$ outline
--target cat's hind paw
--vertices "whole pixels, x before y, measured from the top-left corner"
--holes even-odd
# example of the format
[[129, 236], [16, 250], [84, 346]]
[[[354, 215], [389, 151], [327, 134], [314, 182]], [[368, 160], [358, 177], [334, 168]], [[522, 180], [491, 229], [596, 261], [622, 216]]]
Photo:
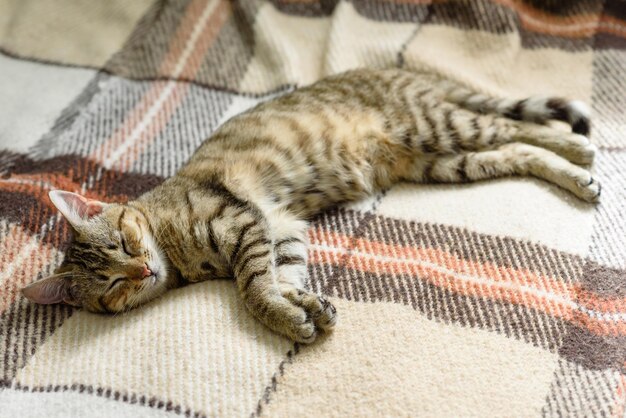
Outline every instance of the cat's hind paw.
[[586, 184], [578, 184], [578, 195], [584, 200], [591, 203], [595, 203], [599, 202], [602, 189], [601, 184], [592, 177], [590, 179]]

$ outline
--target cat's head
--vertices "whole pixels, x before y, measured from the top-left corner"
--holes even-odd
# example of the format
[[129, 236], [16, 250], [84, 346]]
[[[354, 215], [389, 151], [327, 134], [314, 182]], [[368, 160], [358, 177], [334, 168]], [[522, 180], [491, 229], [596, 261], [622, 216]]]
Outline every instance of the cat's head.
[[165, 259], [156, 244], [146, 217], [142, 211], [129, 205], [109, 204], [86, 198], [78, 194], [64, 191], [52, 191], [49, 195], [52, 202], [71, 225], [73, 232], [73, 239], [66, 253], [64, 261], [52, 276], [37, 281], [22, 289], [23, 295], [32, 301], [43, 304], [65, 303], [95, 312], [118, 312], [127, 310], [157, 297], [167, 289], [167, 267]]

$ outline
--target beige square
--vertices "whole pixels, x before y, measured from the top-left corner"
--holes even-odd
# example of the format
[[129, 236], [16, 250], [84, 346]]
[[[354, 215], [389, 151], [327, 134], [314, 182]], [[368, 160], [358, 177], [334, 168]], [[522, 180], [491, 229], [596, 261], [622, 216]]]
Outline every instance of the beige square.
[[247, 71], [240, 85], [241, 91], [254, 92], [261, 92], [271, 90], [283, 85], [290, 84], [304, 85], [312, 83], [321, 77], [323, 59], [325, 52], [330, 22], [330, 18], [309, 18], [290, 15], [279, 12], [271, 3], [266, 3], [260, 8], [254, 24], [255, 46], [254, 54]]
[[279, 12], [269, 3], [261, 7], [255, 22], [255, 52], [239, 89], [248, 92], [261, 92], [270, 90], [286, 84], [307, 85], [325, 76], [360, 67], [391, 67], [396, 65], [397, 55], [403, 45], [410, 37], [415, 27], [414, 23], [380, 22], [361, 17], [350, 2], [340, 2], [334, 10], [331, 18], [310, 18], [290, 15]]
[[535, 94], [546, 95], [561, 95], [590, 102], [592, 87], [592, 67], [593, 51], [571, 52], [553, 48], [523, 49], [519, 33], [496, 34], [475, 30], [467, 31], [443, 25], [425, 25], [418, 32], [416, 36], [409, 44], [405, 53], [406, 66], [416, 68], [429, 68], [454, 77], [493, 93], [522, 97]]
[[0, 46], [20, 55], [70, 64], [100, 67], [116, 52], [120, 49], [133, 30], [137, 22], [153, 2], [152, 0], [135, 0], [131, 1], [119, 0], [94, 1], [88, 0], [0, 0]]
[[69, 385], [76, 383], [107, 388], [124, 393], [155, 397], [166, 402], [171, 401], [182, 408], [215, 416], [248, 416], [255, 408], [278, 365], [292, 346], [291, 342], [271, 332], [248, 314], [232, 281], [216, 281], [196, 284], [172, 291], [163, 298], [130, 313], [113, 317], [93, 314], [81, 311], [76, 313], [51, 336], [17, 375], [16, 381], [26, 386]]
[[587, 254], [594, 221], [594, 205], [582, 202], [568, 192], [546, 182], [532, 178], [517, 178], [492, 180], [464, 185], [427, 185], [403, 184], [395, 186], [385, 195], [378, 209], [378, 213], [390, 217], [426, 223], [438, 223], [466, 228], [479, 233], [506, 236], [540, 243], [559, 250], [582, 255]]
[[550, 388], [550, 384], [558, 359], [556, 355], [533, 346], [492, 332], [429, 321], [419, 313], [404, 305], [380, 303], [373, 304], [334, 300], [341, 319], [333, 334], [313, 345], [302, 348], [292, 364], [285, 366], [285, 375], [278, 381], [276, 393], [272, 394], [269, 404], [263, 407], [263, 415], [268, 417], [341, 416], [378, 417], [382, 416], [465, 417], [517, 417], [538, 416]]
[[396, 67], [398, 55], [404, 43], [409, 40], [416, 27], [415, 23], [388, 22], [371, 20], [360, 15], [355, 9], [352, 3], [343, 1], [339, 3], [334, 11], [324, 64], [324, 74], [333, 74], [359, 67], [375, 68]]

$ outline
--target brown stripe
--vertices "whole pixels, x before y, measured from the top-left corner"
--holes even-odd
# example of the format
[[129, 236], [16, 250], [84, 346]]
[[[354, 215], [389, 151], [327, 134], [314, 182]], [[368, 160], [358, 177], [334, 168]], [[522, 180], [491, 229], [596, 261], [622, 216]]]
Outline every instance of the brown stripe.
[[[551, 316], [539, 311], [484, 298], [464, 296], [433, 285], [418, 278], [405, 275], [397, 276], [358, 271], [342, 266], [335, 266], [336, 273], [332, 278], [320, 277], [319, 270], [314, 274], [315, 269], [309, 267], [312, 289], [326, 295], [335, 296], [357, 301], [372, 302], [390, 302], [405, 303], [429, 318], [497, 332], [524, 341], [556, 353], [561, 347], [561, 341], [566, 332], [566, 326], [563, 320]], [[351, 289], [348, 295], [343, 291], [346, 287]], [[546, 338], [547, 330], [554, 338]]]
[[423, 117], [429, 129], [429, 138], [423, 141], [422, 145], [422, 149], [424, 153], [435, 153], [441, 151], [441, 139], [439, 134], [438, 127], [436, 121], [432, 119], [432, 115], [429, 113], [429, 109], [425, 106], [421, 107]]
[[[253, 249], [253, 247], [261, 245], [269, 245], [270, 241], [266, 238], [264, 237], [260, 237], [262, 238], [259, 238], [249, 242], [242, 247], [241, 248], [239, 252], [239, 256], [242, 256], [246, 254], [249, 250]], [[235, 264], [238, 260], [234, 260]]]
[[238, 264], [237, 269], [239, 273], [240, 274], [245, 271], [247, 264], [251, 261], [255, 259], [265, 257], [269, 255], [271, 251], [267, 250], [265, 250], [258, 253], [253, 253], [248, 255]]
[[619, 370], [621, 373], [626, 374], [626, 337], [620, 337], [602, 336], [589, 332], [589, 331], [571, 324], [565, 324], [566, 333], [562, 336], [563, 341], [559, 351], [560, 355], [570, 361], [582, 365], [587, 368], [596, 370], [609, 369]]
[[624, 298], [626, 295], [626, 271], [601, 265], [591, 260], [587, 260], [584, 266], [581, 284], [585, 289], [603, 296]]
[[[378, 215], [371, 215], [370, 221], [360, 225], [361, 232], [371, 240], [387, 244], [409, 247], [414, 246], [442, 249], [458, 257], [483, 263], [492, 263], [500, 266], [514, 267], [512, 260], [522, 261], [525, 269], [538, 272], [545, 276], [557, 277], [567, 283], [573, 283], [581, 278], [580, 272], [585, 262], [581, 257], [561, 252], [542, 245], [507, 237], [501, 237], [478, 233], [462, 228], [437, 224], [421, 223], [390, 218]], [[320, 217], [313, 219], [311, 227], [345, 234], [346, 230], [340, 226], [362, 220], [363, 214], [352, 210], [336, 209], [325, 214], [327, 219]]]
[[0, 388], [4, 388], [34, 393], [40, 392], [51, 393], [66, 392], [83, 393], [130, 404], [136, 404], [175, 413], [181, 415], [188, 417], [199, 418], [206, 418], [205, 414], [182, 406], [171, 401], [167, 401], [154, 397], [149, 397], [130, 392], [122, 392], [110, 388], [77, 383], [60, 385], [34, 386], [24, 385], [18, 382], [13, 382], [7, 379], [2, 379], [0, 382]]
[[265, 389], [262, 397], [259, 401], [256, 409], [251, 415], [251, 417], [260, 417], [262, 413], [264, 405], [267, 405], [271, 400], [272, 393], [276, 392], [278, 383], [278, 379], [284, 375], [285, 371], [285, 366], [293, 363], [294, 358], [299, 352], [299, 344], [295, 342], [293, 348], [287, 352], [286, 358], [279, 364], [277, 372], [273, 375], [268, 385]]
[[276, 262], [276, 266], [290, 265], [294, 265], [301, 264], [303, 265], [307, 263], [306, 262], [301, 256], [285, 255], [279, 255], [276, 259], [275, 264]]
[[243, 281], [241, 289], [242, 292], [246, 292], [249, 287], [255, 279], [264, 275], [267, 274], [267, 267], [266, 269], [256, 270], [257, 271], [248, 272], [247, 274], [236, 277], [237, 282]]
[[[465, 153], [460, 159], [457, 166], [456, 172], [460, 182], [465, 183], [470, 181], [469, 177], [468, 177], [466, 168], [467, 162], [467, 156]], [[464, 246], [465, 242], [463, 242]]]
[[285, 244], [292, 243], [298, 243], [303, 244], [303, 241], [300, 239], [296, 237], [292, 237], [283, 239], [277, 241], [274, 245], [276, 249], [281, 246]]
[[456, 127], [453, 122], [452, 112], [454, 112], [449, 108], [444, 108], [444, 116], [446, 133], [450, 142], [449, 146], [452, 152], [457, 153], [462, 149], [461, 139], [458, 131]]
[[[53, 332], [67, 319], [71, 316], [75, 309], [65, 305], [40, 305], [31, 303], [23, 298], [20, 298], [6, 310], [0, 314], [0, 379], [8, 381], [14, 378], [17, 371], [26, 364], [28, 360]], [[32, 328], [28, 325], [32, 323]]]
[[239, 234], [236, 241], [235, 240], [235, 245], [230, 257], [231, 263], [236, 264], [238, 256], [243, 243], [243, 240], [248, 231], [252, 228], [257, 225], [258, 221], [254, 220], [246, 224], [241, 227]]

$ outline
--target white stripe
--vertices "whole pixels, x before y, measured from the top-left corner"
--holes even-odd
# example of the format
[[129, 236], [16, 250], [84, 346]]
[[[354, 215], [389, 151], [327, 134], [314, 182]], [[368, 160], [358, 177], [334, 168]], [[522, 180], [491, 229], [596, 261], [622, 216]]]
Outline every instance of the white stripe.
[[39, 240], [37, 236], [32, 236], [27, 242], [27, 244], [20, 249], [18, 254], [14, 260], [7, 265], [3, 266], [3, 270], [0, 274], [0, 283], [2, 283], [9, 278], [13, 276], [16, 268], [22, 264], [24, 260], [28, 258], [34, 250], [36, 250], [39, 246], [38, 244]]
[[[474, 276], [458, 272], [428, 261], [422, 260], [418, 261], [398, 258], [375, 255], [360, 252], [356, 250], [352, 250], [350, 255], [371, 259], [382, 262], [391, 262], [402, 263], [406, 265], [415, 265], [428, 267], [440, 273], [451, 275], [463, 282], [483, 286], [493, 286], [516, 292], [520, 292], [524, 295], [533, 295], [542, 299], [565, 305], [574, 310], [581, 312], [594, 319], [610, 322], [615, 322], [626, 321], [626, 312], [609, 313], [595, 311], [580, 305], [571, 299], [564, 297], [530, 286], [491, 280], [485, 277]], [[318, 244], [314, 244], [309, 246], [313, 250], [331, 252], [339, 255], [343, 255], [347, 254], [346, 249], [330, 247]]]

